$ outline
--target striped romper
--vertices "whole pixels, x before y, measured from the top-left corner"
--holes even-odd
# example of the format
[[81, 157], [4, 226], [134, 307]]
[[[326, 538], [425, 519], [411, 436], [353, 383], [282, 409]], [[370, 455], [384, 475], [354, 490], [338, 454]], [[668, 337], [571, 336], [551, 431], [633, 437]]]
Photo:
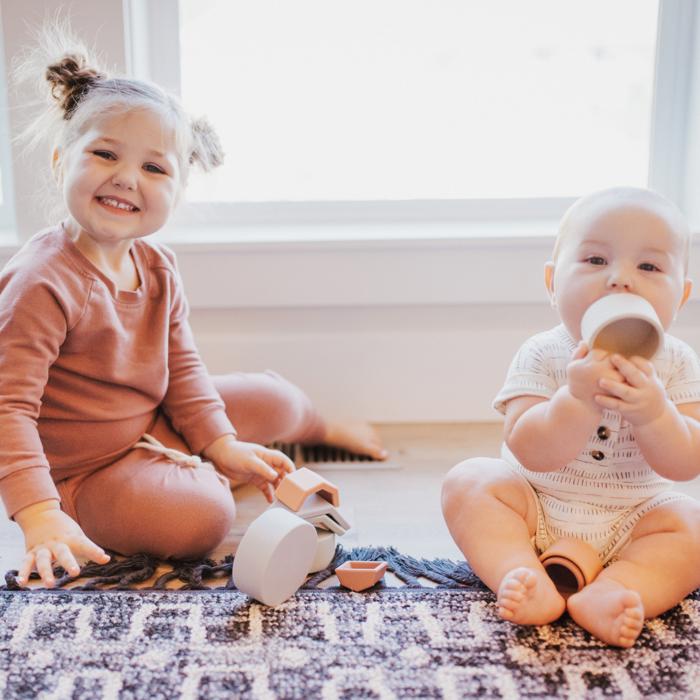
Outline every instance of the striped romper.
[[[609, 563], [628, 542], [632, 530], [641, 517], [657, 506], [688, 497], [673, 490], [671, 481], [658, 475], [646, 462], [636, 442], [632, 427], [617, 411], [604, 410], [599, 425], [580, 454], [560, 470], [551, 472], [536, 472], [525, 469], [504, 443], [501, 457], [524, 477], [532, 489], [538, 509], [538, 525], [534, 543], [538, 552], [544, 551], [557, 539], [566, 536], [582, 539], [596, 548], [603, 564]], [[494, 408], [504, 413], [508, 400], [527, 395], [550, 399], [566, 381], [566, 368], [577, 345], [562, 324], [552, 329], [535, 335], [523, 344], [512, 362], [504, 385], [494, 400]], [[676, 405], [700, 401], [700, 362], [695, 352], [683, 341], [666, 334], [664, 346], [651, 360], [670, 400]]]

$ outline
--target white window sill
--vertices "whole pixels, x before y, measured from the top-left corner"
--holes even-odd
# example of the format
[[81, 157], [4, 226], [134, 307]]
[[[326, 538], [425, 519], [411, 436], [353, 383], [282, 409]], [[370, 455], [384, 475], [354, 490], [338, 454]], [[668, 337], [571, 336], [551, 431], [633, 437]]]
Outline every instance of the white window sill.
[[393, 245], [397, 247], [465, 245], [524, 243], [537, 243], [545, 239], [552, 243], [557, 224], [553, 219], [514, 222], [464, 221], [352, 223], [314, 223], [279, 225], [249, 225], [168, 227], [158, 238], [174, 248], [197, 250], [210, 249], [273, 249], [279, 247], [307, 248], [312, 247], [365, 249], [372, 246]]
[[[505, 222], [438, 222], [330, 225], [314, 224], [300, 226], [208, 227], [167, 230], [157, 237], [176, 251], [191, 306], [195, 309], [430, 306], [437, 305], [547, 303], [543, 280], [543, 267], [551, 252], [556, 221]], [[696, 236], [689, 275], [700, 283], [700, 238]], [[0, 262], [5, 263], [18, 247], [0, 236]]]
[[[193, 308], [247, 308], [421, 306], [452, 304], [512, 304], [547, 303], [542, 270], [551, 253], [557, 221], [550, 219], [513, 222], [438, 222], [287, 226], [203, 228], [192, 237], [192, 229], [170, 230], [164, 239], [175, 249]], [[700, 239], [696, 236], [690, 274], [700, 281]]]
[[[176, 251], [192, 308], [267, 308], [428, 305], [544, 300], [540, 274], [530, 275], [533, 264], [540, 271], [551, 249], [556, 223], [536, 221], [507, 224], [444, 221], [432, 223], [425, 222], [329, 224], [318, 223], [292, 226], [210, 227], [167, 230], [160, 238]], [[523, 258], [534, 261], [525, 265]]]

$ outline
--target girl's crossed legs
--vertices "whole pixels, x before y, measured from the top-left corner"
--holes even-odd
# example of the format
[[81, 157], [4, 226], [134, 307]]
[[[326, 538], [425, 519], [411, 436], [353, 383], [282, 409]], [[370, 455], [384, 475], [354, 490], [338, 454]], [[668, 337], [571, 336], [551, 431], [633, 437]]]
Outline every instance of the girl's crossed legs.
[[[90, 474], [70, 478], [58, 483], [63, 509], [78, 522], [88, 537], [103, 547], [125, 554], [147, 552], [162, 557], [200, 557], [214, 549], [229, 532], [235, 517], [235, 505], [228, 482], [210, 468], [180, 466], [161, 455], [135, 448], [119, 460]], [[239, 373], [214, 377], [214, 382], [225, 403], [227, 412], [242, 441], [266, 444], [276, 441], [315, 443], [330, 440], [328, 428], [304, 392], [273, 371], [253, 374]], [[148, 432], [166, 446], [189, 454], [190, 449], [161, 412]], [[351, 429], [345, 432], [361, 442], [363, 438]]]
[[700, 504], [690, 499], [659, 506], [642, 517], [635, 526], [629, 544], [622, 549], [616, 561], [606, 567], [596, 580], [566, 601], [557, 591], [539, 560], [532, 543], [537, 523], [537, 505], [527, 484], [504, 460], [477, 458], [462, 462], [451, 470], [443, 486], [443, 510], [450, 532], [476, 574], [497, 594], [499, 614], [505, 619], [522, 624], [546, 624], [556, 619], [567, 609], [577, 623], [603, 641], [620, 646], [631, 646], [641, 631], [644, 618], [657, 616], [677, 603], [700, 584]]

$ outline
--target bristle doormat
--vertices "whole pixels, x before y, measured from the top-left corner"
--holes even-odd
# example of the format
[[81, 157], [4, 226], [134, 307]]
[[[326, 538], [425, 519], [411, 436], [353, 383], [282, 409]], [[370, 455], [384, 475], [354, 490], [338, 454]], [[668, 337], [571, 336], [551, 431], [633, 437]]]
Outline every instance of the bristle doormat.
[[[635, 647], [626, 651], [601, 644], [566, 618], [554, 624], [536, 628], [510, 625], [496, 616], [493, 594], [467, 574], [462, 582], [435, 588], [418, 588], [418, 578], [401, 588], [378, 587], [360, 594], [336, 588], [305, 588], [278, 608], [266, 608], [226, 585], [208, 590], [108, 590], [0, 591], [0, 698], [99, 699], [284, 698], [307, 700], [369, 698], [700, 698], [700, 596], [698, 591], [656, 621], [648, 621]], [[438, 578], [450, 567], [444, 562], [437, 562]], [[414, 568], [427, 563], [407, 558]]]

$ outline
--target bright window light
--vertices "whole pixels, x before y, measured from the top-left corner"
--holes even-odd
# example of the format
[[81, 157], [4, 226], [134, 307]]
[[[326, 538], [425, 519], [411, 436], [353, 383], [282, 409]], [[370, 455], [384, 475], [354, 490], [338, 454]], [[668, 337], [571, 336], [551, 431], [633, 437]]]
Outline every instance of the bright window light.
[[647, 185], [658, 0], [364, 0], [180, 0], [181, 86], [185, 105], [194, 113], [207, 115], [220, 133], [227, 155], [226, 165], [205, 178], [194, 177], [188, 194], [191, 201], [250, 202], [569, 197], [613, 184]]

